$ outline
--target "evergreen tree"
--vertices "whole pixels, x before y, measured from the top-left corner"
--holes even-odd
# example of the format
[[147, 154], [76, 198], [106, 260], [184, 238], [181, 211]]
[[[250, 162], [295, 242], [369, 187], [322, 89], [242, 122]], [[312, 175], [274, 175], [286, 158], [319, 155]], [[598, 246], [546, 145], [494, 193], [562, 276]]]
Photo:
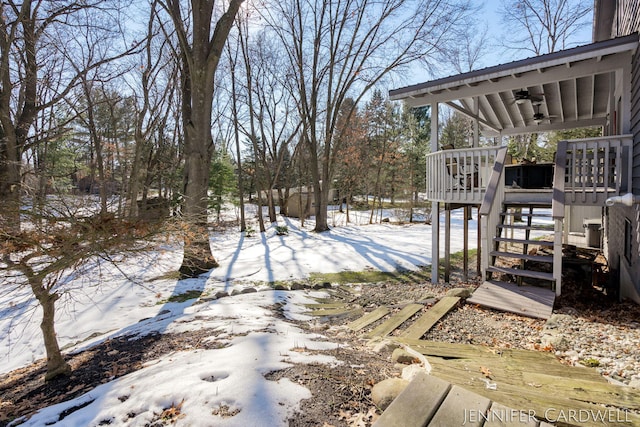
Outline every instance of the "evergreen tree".
[[213, 155], [211, 167], [211, 171], [209, 180], [210, 196], [210, 207], [216, 211], [217, 221], [220, 222], [220, 215], [225, 197], [237, 194], [237, 181], [234, 173], [235, 167], [229, 153], [225, 150], [216, 150]]

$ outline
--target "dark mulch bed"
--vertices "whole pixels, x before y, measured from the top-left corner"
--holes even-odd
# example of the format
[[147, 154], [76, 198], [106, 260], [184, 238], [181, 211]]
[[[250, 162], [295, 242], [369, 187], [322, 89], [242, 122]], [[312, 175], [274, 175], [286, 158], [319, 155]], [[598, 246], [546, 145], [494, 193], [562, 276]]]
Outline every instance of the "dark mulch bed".
[[187, 349], [210, 349], [223, 347], [221, 343], [206, 339], [218, 334], [212, 330], [201, 330], [177, 334], [156, 334], [139, 337], [120, 337], [109, 339], [89, 349], [67, 356], [67, 361], [72, 367], [72, 375], [68, 377], [60, 377], [48, 382], [44, 382], [45, 361], [41, 360], [31, 365], [0, 376], [0, 426], [4, 427], [13, 420], [22, 416], [29, 416], [41, 408], [72, 399], [91, 390], [99, 385], [140, 369], [147, 362], [158, 358], [171, 352]]

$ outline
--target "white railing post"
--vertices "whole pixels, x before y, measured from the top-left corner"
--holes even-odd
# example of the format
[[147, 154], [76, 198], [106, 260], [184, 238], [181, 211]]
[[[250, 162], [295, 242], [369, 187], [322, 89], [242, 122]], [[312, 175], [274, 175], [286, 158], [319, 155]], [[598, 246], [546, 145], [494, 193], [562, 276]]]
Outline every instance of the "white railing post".
[[566, 164], [568, 145], [568, 141], [560, 141], [558, 144], [555, 161], [552, 207], [552, 216], [554, 220], [554, 236], [553, 267], [553, 275], [555, 283], [555, 293], [559, 296], [561, 292], [562, 282], [562, 259], [563, 237], [563, 228], [565, 212], [565, 194]]
[[492, 249], [493, 239], [495, 236], [498, 224], [500, 220], [500, 214], [504, 199], [504, 178], [503, 180], [504, 163], [506, 158], [507, 148], [502, 146], [497, 152], [487, 187], [479, 212], [481, 223], [481, 231], [483, 246], [481, 249], [481, 263], [483, 280], [487, 280], [487, 269], [489, 266]]
[[[631, 185], [632, 149], [632, 135], [622, 135], [620, 136], [598, 137], [566, 141], [565, 154], [567, 204], [583, 203], [595, 205], [603, 204], [608, 197], [621, 194], [629, 189]], [[557, 151], [561, 151], [560, 146]]]
[[443, 150], [434, 152], [427, 155], [426, 163], [427, 167], [427, 195], [429, 200], [446, 203], [481, 204], [488, 179], [487, 171], [493, 164], [499, 147], [482, 147], [476, 148]]

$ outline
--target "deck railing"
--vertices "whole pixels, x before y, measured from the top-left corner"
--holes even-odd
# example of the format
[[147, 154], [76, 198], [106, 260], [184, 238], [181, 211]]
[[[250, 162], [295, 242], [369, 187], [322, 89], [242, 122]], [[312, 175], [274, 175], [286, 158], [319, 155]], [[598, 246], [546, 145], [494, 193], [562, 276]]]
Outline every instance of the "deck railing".
[[631, 186], [632, 150], [632, 135], [617, 135], [616, 136], [600, 137], [567, 141], [565, 161], [565, 182], [566, 204], [581, 204], [604, 205], [604, 201], [609, 197], [619, 195], [629, 191]]
[[503, 147], [497, 151], [497, 155], [488, 180], [488, 186], [481, 205], [479, 211], [481, 226], [482, 245], [481, 252], [481, 268], [483, 280], [487, 280], [487, 269], [490, 263], [494, 237], [496, 233], [497, 227], [500, 222], [500, 215], [504, 198], [504, 178], [503, 180], [505, 162], [507, 151], [507, 147]]
[[[605, 199], [631, 191], [632, 150], [633, 143], [631, 135], [619, 135], [566, 141], [564, 190], [566, 194], [565, 204], [583, 204], [604, 206]], [[445, 203], [481, 204], [499, 147], [482, 147], [439, 151], [427, 155], [427, 200]]]
[[482, 203], [484, 193], [495, 161], [496, 155], [500, 147], [482, 147], [474, 148], [447, 150], [438, 151], [427, 155], [427, 200], [454, 203], [477, 204]]

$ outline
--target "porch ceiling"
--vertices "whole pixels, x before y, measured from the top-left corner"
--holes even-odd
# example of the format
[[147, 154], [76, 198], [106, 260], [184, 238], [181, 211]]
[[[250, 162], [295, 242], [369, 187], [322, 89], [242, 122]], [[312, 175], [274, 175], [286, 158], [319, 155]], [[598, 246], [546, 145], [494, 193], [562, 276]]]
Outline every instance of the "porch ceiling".
[[613, 94], [621, 90], [623, 78], [630, 79], [631, 58], [638, 45], [638, 34], [607, 40], [566, 50], [444, 78], [390, 91], [390, 99], [395, 100], [405, 100], [410, 106], [421, 106], [442, 102], [472, 118], [477, 118], [485, 135], [504, 135], [545, 131], [581, 127], [606, 125], [614, 98]]

